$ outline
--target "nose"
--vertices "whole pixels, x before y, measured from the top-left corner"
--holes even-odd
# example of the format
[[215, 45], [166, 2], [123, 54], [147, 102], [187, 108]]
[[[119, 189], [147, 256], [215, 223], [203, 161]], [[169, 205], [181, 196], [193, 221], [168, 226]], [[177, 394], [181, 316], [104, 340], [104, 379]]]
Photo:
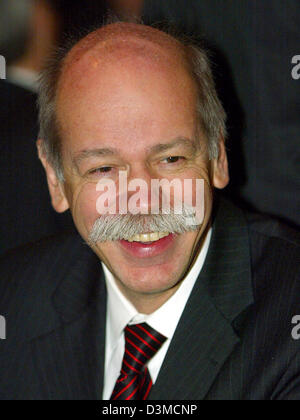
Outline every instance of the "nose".
[[151, 182], [154, 176], [146, 165], [136, 165], [130, 169], [130, 172], [128, 178], [128, 211], [133, 214], [151, 214]]

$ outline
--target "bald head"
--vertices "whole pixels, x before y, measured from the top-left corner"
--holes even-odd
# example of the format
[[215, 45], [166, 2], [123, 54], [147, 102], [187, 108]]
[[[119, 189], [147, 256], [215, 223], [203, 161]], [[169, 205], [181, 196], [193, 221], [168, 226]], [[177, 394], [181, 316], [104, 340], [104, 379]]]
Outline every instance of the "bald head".
[[[71, 120], [79, 119], [79, 115], [82, 115], [82, 107], [87, 107], [93, 98], [98, 106], [107, 107], [113, 95], [120, 100], [125, 84], [130, 84], [125, 95], [138, 98], [138, 92], [133, 93], [135, 89], [141, 92], [149, 89], [149, 94], [155, 83], [154, 78], [155, 74], [161, 83], [158, 90], [161, 96], [164, 92], [166, 99], [170, 101], [169, 90], [173, 90], [174, 86], [179, 83], [183, 86], [183, 101], [185, 96], [191, 100], [191, 96], [195, 96], [196, 88], [191, 72], [187, 71], [188, 63], [184, 56], [184, 49], [181, 43], [167, 34], [156, 29], [144, 25], [129, 23], [115, 23], [101, 28], [90, 34], [74, 46], [64, 61], [57, 89], [57, 119], [61, 128], [66, 120], [64, 111], [71, 112]], [[79, 113], [73, 108], [75, 103]], [[173, 85], [169, 86], [171, 81]]]
[[[163, 91], [166, 85], [165, 94], [168, 94], [168, 80], [178, 81], [183, 87], [182, 92], [186, 89], [187, 98], [191, 99], [192, 89], [198, 98], [196, 106], [199, 116], [199, 121], [208, 140], [211, 157], [217, 154], [219, 136], [225, 136], [225, 115], [216, 93], [207, 57], [204, 51], [190, 44], [183, 43], [167, 33], [145, 25], [132, 23], [119, 22], [104, 26], [86, 36], [62, 56], [55, 60], [42, 76], [39, 97], [40, 111], [41, 137], [43, 141], [43, 150], [49, 160], [62, 177], [61, 154], [61, 143], [63, 136], [59, 126], [63, 121], [60, 117], [60, 111], [66, 105], [71, 113], [73, 105], [67, 98], [73, 97], [74, 104], [78, 98], [85, 97], [84, 106], [86, 106], [96, 91], [108, 89], [122, 87], [122, 79], [136, 78], [137, 74], [144, 76], [139, 79], [141, 91], [147, 79], [147, 75], [160, 73], [163, 82], [160, 87]], [[106, 77], [110, 74], [111, 78]]]
[[185, 52], [183, 45], [174, 38], [166, 33], [151, 27], [139, 24], [119, 22], [105, 26], [91, 33], [74, 46], [66, 57], [64, 61], [62, 76], [63, 80], [73, 76], [75, 77], [77, 72], [87, 72], [94, 69], [98, 71], [104, 66], [114, 64], [117, 62], [131, 62], [135, 64], [142, 59], [150, 65], [155, 63], [162, 65], [167, 63], [174, 68], [187, 63], [186, 59], [184, 58]]
[[79, 60], [81, 56], [86, 54], [92, 49], [103, 49], [109, 52], [113, 52], [117, 46], [123, 46], [124, 50], [129, 50], [133, 44], [143, 46], [152, 44], [159, 46], [163, 49], [168, 50], [173, 49], [173, 52], [180, 50], [182, 54], [182, 44], [170, 35], [157, 29], [145, 25], [133, 23], [117, 22], [102, 27], [86, 36], [86, 37], [78, 42], [68, 55], [66, 62]]

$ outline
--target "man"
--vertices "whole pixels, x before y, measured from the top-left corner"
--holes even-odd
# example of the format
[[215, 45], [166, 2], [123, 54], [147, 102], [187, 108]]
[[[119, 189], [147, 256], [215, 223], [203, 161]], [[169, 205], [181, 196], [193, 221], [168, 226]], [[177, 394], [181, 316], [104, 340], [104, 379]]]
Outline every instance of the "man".
[[[0, 394], [2, 399], [110, 399], [114, 400], [151, 399], [300, 399], [299, 346], [295, 325], [300, 291], [297, 238], [276, 225], [248, 216], [228, 202], [214, 197], [213, 188], [223, 189], [229, 181], [225, 145], [225, 114], [217, 97], [207, 58], [203, 51], [154, 28], [132, 23], [115, 23], [103, 27], [84, 38], [67, 53], [56, 60], [43, 76], [39, 97], [41, 130], [38, 144], [39, 154], [45, 168], [53, 206], [60, 213], [69, 208], [81, 237], [71, 236], [45, 241], [12, 253], [1, 262], [0, 311], [7, 324], [7, 339], [0, 343]], [[192, 205], [184, 206], [182, 214], [176, 212], [176, 187], [170, 194], [171, 212], [152, 212], [152, 194], [139, 194], [132, 188], [121, 189], [121, 175], [136, 184], [150, 186], [154, 180], [178, 181], [184, 183], [184, 192]], [[199, 189], [186, 190], [185, 180], [201, 181], [203, 195], [198, 205], [204, 207], [203, 218], [194, 218], [192, 213]], [[124, 205], [135, 203], [140, 212], [124, 210]], [[109, 187], [116, 186], [115, 201], [110, 200]], [[111, 210], [117, 200], [116, 213], [105, 214], [104, 207]]]

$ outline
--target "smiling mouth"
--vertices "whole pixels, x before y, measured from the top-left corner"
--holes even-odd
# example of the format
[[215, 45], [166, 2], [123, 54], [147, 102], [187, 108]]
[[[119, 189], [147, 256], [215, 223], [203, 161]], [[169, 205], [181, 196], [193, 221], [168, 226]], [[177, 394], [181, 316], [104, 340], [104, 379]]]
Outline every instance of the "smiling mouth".
[[167, 232], [153, 232], [149, 233], [136, 235], [132, 237], [128, 240], [123, 239], [119, 241], [120, 247], [124, 250], [127, 255], [138, 258], [143, 258], [155, 257], [161, 255], [172, 247], [174, 243], [175, 239], [177, 235]]
[[134, 236], [128, 239], [126, 239], [126, 241], [131, 242], [137, 242], [146, 244], [150, 244], [159, 240], [163, 238], [168, 236], [171, 233], [169, 232], [153, 232], [149, 233], [146, 233], [134, 235]]

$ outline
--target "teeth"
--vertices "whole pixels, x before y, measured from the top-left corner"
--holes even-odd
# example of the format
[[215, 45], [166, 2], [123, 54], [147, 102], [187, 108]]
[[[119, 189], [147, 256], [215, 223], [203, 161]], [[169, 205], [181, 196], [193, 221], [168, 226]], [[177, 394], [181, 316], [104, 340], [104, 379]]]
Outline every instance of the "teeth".
[[129, 239], [127, 239], [127, 241], [132, 242], [151, 242], [156, 241], [165, 237], [169, 235], [169, 232], [151, 232], [153, 233], [138, 234]]

